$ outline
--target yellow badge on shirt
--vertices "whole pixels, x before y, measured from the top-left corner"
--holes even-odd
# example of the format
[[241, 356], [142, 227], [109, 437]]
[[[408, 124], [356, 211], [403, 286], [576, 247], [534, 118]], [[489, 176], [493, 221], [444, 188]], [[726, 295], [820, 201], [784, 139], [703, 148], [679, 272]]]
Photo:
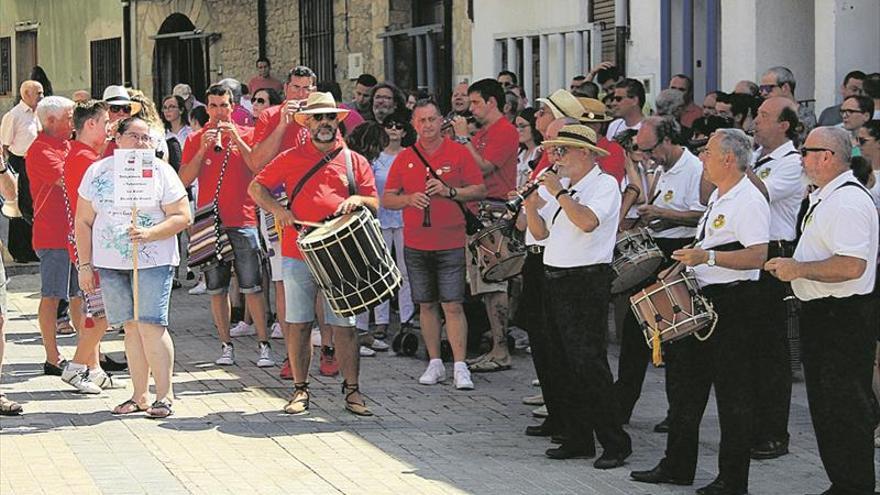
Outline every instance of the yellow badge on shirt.
[[668, 190], [664, 195], [663, 197], [663, 201], [667, 203], [671, 202], [673, 200], [674, 194], [673, 190]]
[[763, 180], [767, 178], [770, 175], [771, 171], [768, 167], [764, 169], [760, 170], [758, 174], [759, 178]]
[[712, 224], [715, 229], [719, 229], [723, 227], [725, 224], [725, 218], [723, 214], [718, 214], [713, 221], [713, 224]]

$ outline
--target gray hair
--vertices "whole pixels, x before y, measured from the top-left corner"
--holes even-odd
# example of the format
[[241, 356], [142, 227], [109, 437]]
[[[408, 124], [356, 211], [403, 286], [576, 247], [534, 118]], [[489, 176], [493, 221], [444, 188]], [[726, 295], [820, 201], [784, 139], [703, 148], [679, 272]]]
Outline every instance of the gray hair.
[[852, 156], [852, 148], [851, 133], [845, 129], [840, 127], [818, 127], [810, 133], [817, 133], [817, 135], [823, 142], [827, 148], [833, 151], [834, 156], [842, 162], [848, 169]]
[[69, 111], [75, 106], [75, 102], [63, 96], [50, 96], [42, 99], [37, 106], [35, 112], [42, 125], [47, 125], [49, 118], [52, 117], [56, 118]]
[[239, 105], [242, 95], [242, 90], [241, 83], [237, 80], [233, 78], [225, 78], [216, 83], [225, 86], [229, 89], [232, 94], [234, 103]]
[[[672, 144], [680, 144], [681, 127], [677, 120], [672, 115], [666, 115], [662, 116], [654, 116], [646, 118], [641, 125], [650, 127], [653, 131], [658, 144], [662, 143], [667, 137]], [[677, 90], [670, 90], [676, 92], [680, 94]]]
[[656, 110], [656, 114], [659, 116], [664, 116], [668, 115], [678, 117], [683, 111], [685, 107], [685, 102], [684, 93], [678, 90], [672, 89], [666, 89], [660, 92], [655, 102]]
[[747, 169], [751, 162], [753, 145], [752, 140], [745, 132], [739, 129], [731, 128], [724, 128], [715, 130], [714, 135], [718, 137], [719, 146], [723, 154], [730, 153], [734, 155], [738, 168], [742, 173]]
[[781, 87], [784, 84], [789, 84], [792, 94], [795, 94], [796, 81], [794, 75], [791, 70], [783, 66], [777, 66], [767, 69], [763, 75], [767, 75], [771, 74], [775, 76], [777, 85]]

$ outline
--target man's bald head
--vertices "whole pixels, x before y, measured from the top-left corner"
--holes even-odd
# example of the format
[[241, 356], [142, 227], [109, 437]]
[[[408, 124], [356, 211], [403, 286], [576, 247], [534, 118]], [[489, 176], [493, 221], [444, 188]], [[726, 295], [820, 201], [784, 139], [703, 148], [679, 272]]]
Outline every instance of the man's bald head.
[[33, 80], [25, 80], [20, 86], [20, 94], [22, 101], [31, 108], [35, 109], [40, 100], [43, 98], [43, 87], [41, 83]]

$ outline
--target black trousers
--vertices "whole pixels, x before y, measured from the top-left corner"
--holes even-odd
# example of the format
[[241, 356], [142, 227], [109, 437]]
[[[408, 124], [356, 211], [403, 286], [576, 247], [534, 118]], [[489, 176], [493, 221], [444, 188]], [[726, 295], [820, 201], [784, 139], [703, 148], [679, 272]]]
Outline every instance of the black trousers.
[[[760, 310], [762, 316], [756, 321], [754, 365], [752, 371], [752, 380], [754, 392], [753, 446], [768, 441], [784, 441], [789, 438], [788, 427], [792, 386], [787, 320], [788, 316], [788, 303], [783, 299], [791, 294], [790, 284], [782, 282], [763, 270], [758, 285], [759, 297], [753, 301], [754, 306]], [[768, 253], [768, 259], [781, 256], [790, 257], [793, 252], [793, 246], [772, 241]]]
[[560, 269], [545, 267], [544, 300], [549, 350], [553, 358], [547, 363], [552, 377], [565, 377], [559, 382], [557, 416], [562, 420], [563, 430], [572, 444], [589, 447], [593, 445], [592, 430], [607, 453], [613, 455], [631, 451], [631, 439], [622, 428], [617, 403], [613, 393], [612, 378], [607, 358], [608, 309], [612, 271], [609, 265], [594, 265], [587, 267]]
[[9, 158], [9, 165], [18, 175], [18, 205], [24, 218], [10, 219], [9, 228], [8, 249], [15, 260], [20, 262], [39, 261], [32, 247], [33, 202], [24, 158], [10, 153]]
[[[620, 407], [622, 421], [628, 424], [636, 403], [640, 396], [648, 364], [651, 360], [652, 352], [646, 343], [644, 335], [631, 309], [628, 309], [624, 318], [620, 349], [617, 380], [614, 384], [615, 393]], [[692, 238], [673, 239], [669, 238], [656, 238], [654, 239], [666, 258], [661, 269], [669, 266], [673, 263], [670, 253], [692, 242]], [[666, 381], [667, 392], [669, 385], [669, 376], [667, 372]], [[645, 282], [644, 286], [654, 283], [653, 279]], [[638, 287], [633, 293], [643, 287]]]
[[878, 324], [873, 307], [878, 302], [876, 298], [867, 295], [846, 297], [842, 299], [827, 298], [803, 302], [801, 324], [802, 355], [810, 412], [821, 459], [832, 485], [830, 494], [873, 494], [876, 478], [874, 463], [873, 431], [877, 418], [877, 404], [872, 392], [872, 367]]
[[550, 365], [555, 356], [551, 351], [545, 321], [542, 298], [544, 293], [544, 276], [543, 253], [536, 253], [528, 252], [522, 271], [523, 286], [517, 313], [517, 321], [528, 332], [532, 358], [538, 379], [540, 383], [545, 405], [548, 411], [548, 416], [545, 421], [545, 425], [561, 433], [562, 427], [557, 411], [559, 397], [558, 388], [567, 377], [551, 375], [554, 368]]
[[667, 374], [669, 378], [668, 396], [671, 411], [666, 456], [662, 462], [664, 468], [673, 476], [684, 479], [693, 479], [697, 464], [700, 425], [712, 386], [714, 385], [721, 432], [719, 455], [719, 476], [735, 489], [747, 489], [750, 459], [753, 392], [749, 375], [754, 353], [753, 337], [756, 312], [750, 310], [742, 303], [757, 298], [757, 284], [753, 282], [742, 282], [734, 286], [707, 286], [701, 292], [709, 299], [718, 315], [718, 321], [713, 334], [704, 342], [690, 335], [667, 347], [667, 352], [672, 355], [667, 364]]

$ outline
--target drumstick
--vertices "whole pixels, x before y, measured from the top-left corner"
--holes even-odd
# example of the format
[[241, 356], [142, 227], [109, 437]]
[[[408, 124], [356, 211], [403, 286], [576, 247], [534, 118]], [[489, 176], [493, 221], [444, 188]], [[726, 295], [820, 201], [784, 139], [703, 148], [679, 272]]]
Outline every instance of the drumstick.
[[326, 224], [324, 223], [318, 222], [314, 222], [299, 220], [294, 220], [293, 223], [310, 227], [315, 227], [317, 228], [322, 227]]

